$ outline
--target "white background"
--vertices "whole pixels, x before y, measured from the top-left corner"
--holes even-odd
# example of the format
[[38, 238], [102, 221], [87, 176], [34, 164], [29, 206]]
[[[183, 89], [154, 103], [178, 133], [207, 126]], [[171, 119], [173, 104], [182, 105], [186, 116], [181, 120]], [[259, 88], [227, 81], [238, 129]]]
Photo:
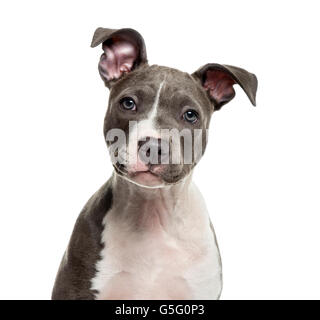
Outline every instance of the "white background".
[[214, 115], [210, 130], [209, 147], [194, 176], [195, 180], [205, 197], [215, 228], [222, 255], [224, 279], [223, 299], [320, 299], [320, 208], [319, 199], [320, 163], [319, 140], [320, 134], [319, 71], [319, 8], [316, 1], [90, 1], [2, 1], [0, 7], [0, 137], [1, 141], [0, 192], [0, 299], [49, 299], [57, 269], [80, 210], [88, 199], [108, 178], [112, 171], [102, 132], [103, 118], [106, 111], [108, 92], [98, 75], [97, 64], [102, 48], [89, 48], [94, 29], [99, 26], [112, 28], [133, 27], [144, 36], [150, 63], [170, 66], [190, 72], [209, 62], [224, 63], [242, 67], [256, 74], [259, 81], [256, 109], [238, 86], [235, 99]]

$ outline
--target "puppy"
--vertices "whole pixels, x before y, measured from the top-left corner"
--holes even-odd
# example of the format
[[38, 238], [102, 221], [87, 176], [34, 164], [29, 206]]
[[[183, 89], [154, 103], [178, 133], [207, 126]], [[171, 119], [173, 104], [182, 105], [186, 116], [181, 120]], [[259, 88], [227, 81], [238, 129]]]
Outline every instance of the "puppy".
[[63, 257], [56, 279], [52, 295], [52, 299], [219, 299], [222, 287], [221, 260], [214, 232], [206, 206], [200, 193], [192, 181], [192, 171], [204, 153], [207, 142], [207, 132], [212, 114], [235, 97], [234, 85], [238, 83], [254, 106], [258, 80], [255, 75], [237, 67], [213, 63], [207, 64], [190, 74], [171, 68], [155, 65], [148, 65], [145, 44], [141, 35], [133, 29], [112, 29], [98, 28], [93, 35], [92, 48], [102, 44], [102, 53], [98, 67], [101, 78], [110, 90], [109, 103], [104, 123], [104, 132], [114, 169], [112, 176], [89, 200], [83, 209], [76, 223], [67, 249]]

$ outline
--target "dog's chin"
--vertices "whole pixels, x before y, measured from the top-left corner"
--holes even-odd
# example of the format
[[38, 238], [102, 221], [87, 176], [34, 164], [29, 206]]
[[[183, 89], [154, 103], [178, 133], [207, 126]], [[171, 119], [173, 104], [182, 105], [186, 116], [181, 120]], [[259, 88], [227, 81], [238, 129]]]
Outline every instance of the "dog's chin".
[[136, 172], [130, 173], [126, 175], [126, 179], [139, 186], [149, 188], [161, 188], [177, 184], [184, 180], [185, 176], [178, 176], [174, 177], [172, 176], [166, 177], [165, 173], [161, 174], [158, 174], [151, 171], [143, 171], [141, 172]]
[[165, 184], [161, 177], [149, 171], [142, 171], [140, 172], [133, 172], [128, 174], [127, 177], [130, 181], [138, 185], [143, 187], [154, 188], [160, 188], [165, 186]]
[[182, 167], [176, 167], [172, 168], [161, 166], [154, 166], [149, 169], [151, 170], [128, 170], [127, 166], [121, 165], [114, 165], [116, 173], [126, 180], [132, 183], [142, 187], [149, 188], [161, 188], [167, 186], [174, 185], [184, 180], [184, 178], [188, 175], [188, 171], [182, 170]]
[[129, 173], [125, 166], [119, 165], [121, 166], [115, 165], [114, 166], [115, 170], [117, 174], [126, 180], [132, 183], [142, 187], [151, 188], [160, 188], [165, 186], [166, 184], [162, 178], [157, 174], [150, 171], [130, 171]]

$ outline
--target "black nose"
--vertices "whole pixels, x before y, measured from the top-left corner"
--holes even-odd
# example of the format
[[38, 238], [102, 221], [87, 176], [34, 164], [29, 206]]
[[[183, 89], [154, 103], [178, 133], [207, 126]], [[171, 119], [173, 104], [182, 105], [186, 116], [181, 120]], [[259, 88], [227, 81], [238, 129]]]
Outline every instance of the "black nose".
[[167, 164], [169, 159], [169, 145], [167, 141], [162, 139], [150, 137], [145, 137], [145, 138], [138, 141], [138, 149], [139, 157], [144, 163], [149, 164]]

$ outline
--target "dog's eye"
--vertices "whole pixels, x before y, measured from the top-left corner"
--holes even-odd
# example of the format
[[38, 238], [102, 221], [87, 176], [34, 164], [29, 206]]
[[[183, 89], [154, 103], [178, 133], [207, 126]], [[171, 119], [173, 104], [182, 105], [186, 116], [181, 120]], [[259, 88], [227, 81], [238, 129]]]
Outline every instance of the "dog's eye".
[[186, 122], [195, 123], [198, 119], [198, 115], [196, 111], [192, 110], [190, 110], [186, 111], [183, 115], [184, 120], [188, 121]]
[[136, 106], [135, 102], [132, 98], [128, 97], [125, 97], [120, 100], [120, 105], [126, 110], [134, 110], [132, 111], [136, 110]]

